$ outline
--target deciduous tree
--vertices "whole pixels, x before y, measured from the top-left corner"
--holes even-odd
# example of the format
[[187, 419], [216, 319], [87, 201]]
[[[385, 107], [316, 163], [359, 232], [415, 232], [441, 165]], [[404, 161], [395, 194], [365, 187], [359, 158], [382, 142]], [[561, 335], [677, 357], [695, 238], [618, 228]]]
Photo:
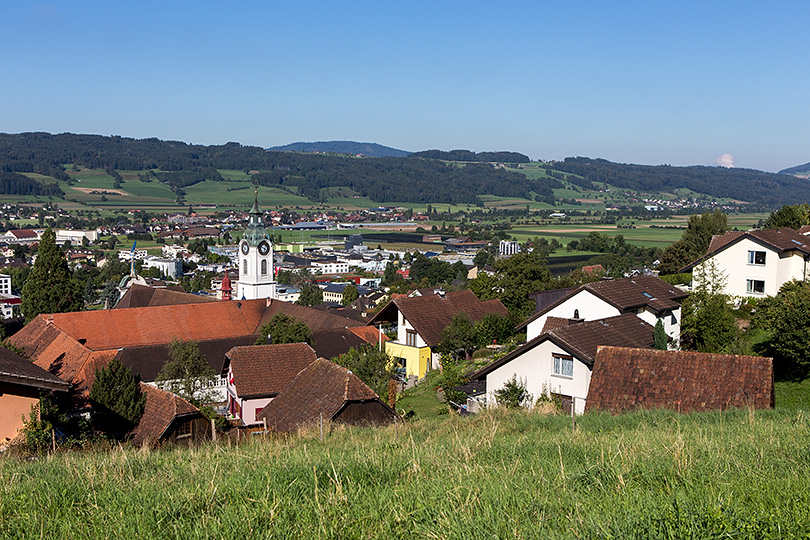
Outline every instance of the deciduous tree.
[[304, 322], [282, 313], [273, 316], [270, 321], [261, 327], [259, 336], [256, 341], [256, 345], [271, 344], [296, 343], [307, 343], [311, 345], [313, 342], [311, 329]]
[[156, 378], [161, 387], [174, 393], [194, 403], [199, 404], [209, 401], [210, 395], [206, 390], [209, 382], [215, 378], [216, 372], [210, 366], [201, 353], [197, 342], [174, 339], [169, 346], [169, 360], [164, 365], [161, 371]]

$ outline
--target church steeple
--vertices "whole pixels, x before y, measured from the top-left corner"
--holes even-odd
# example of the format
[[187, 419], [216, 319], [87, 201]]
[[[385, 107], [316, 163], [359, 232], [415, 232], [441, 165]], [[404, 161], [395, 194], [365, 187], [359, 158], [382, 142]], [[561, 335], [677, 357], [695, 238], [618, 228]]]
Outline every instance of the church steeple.
[[263, 212], [260, 207], [258, 201], [258, 189], [256, 188], [254, 192], [254, 203], [249, 213], [250, 217], [249, 222], [244, 232], [243, 237], [252, 247], [256, 247], [262, 240], [272, 240], [263, 222]]
[[254, 299], [259, 298], [275, 298], [274, 266], [272, 238], [263, 222], [263, 213], [258, 202], [258, 188], [254, 192], [254, 202], [249, 214], [249, 222], [245, 228], [239, 246], [239, 277], [236, 283], [236, 298]]

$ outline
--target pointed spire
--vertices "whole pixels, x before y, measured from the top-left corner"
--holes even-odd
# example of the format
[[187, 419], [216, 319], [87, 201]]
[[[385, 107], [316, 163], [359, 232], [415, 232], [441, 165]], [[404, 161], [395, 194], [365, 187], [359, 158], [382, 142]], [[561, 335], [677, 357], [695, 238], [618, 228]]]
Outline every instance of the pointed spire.
[[260, 215], [263, 213], [259, 206], [258, 199], [258, 189], [257, 186], [254, 190], [254, 203], [249, 213], [254, 215], [256, 214]]

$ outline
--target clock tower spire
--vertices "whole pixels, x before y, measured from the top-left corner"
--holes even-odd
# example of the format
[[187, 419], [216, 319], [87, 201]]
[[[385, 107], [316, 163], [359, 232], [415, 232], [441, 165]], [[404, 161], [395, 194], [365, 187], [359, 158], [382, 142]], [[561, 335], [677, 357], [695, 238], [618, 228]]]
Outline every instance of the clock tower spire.
[[239, 277], [237, 282], [235, 299], [276, 298], [276, 283], [274, 279], [274, 268], [272, 239], [263, 222], [263, 213], [258, 202], [258, 188], [254, 188], [254, 204], [249, 212], [249, 222], [245, 229], [239, 245]]

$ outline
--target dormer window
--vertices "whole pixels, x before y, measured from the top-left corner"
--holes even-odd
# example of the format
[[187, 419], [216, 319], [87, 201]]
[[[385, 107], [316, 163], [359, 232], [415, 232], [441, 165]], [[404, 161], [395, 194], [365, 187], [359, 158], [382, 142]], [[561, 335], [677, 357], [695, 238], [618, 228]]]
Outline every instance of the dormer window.
[[748, 250], [748, 265], [757, 265], [764, 266], [766, 259], [766, 251], [758, 251]]

